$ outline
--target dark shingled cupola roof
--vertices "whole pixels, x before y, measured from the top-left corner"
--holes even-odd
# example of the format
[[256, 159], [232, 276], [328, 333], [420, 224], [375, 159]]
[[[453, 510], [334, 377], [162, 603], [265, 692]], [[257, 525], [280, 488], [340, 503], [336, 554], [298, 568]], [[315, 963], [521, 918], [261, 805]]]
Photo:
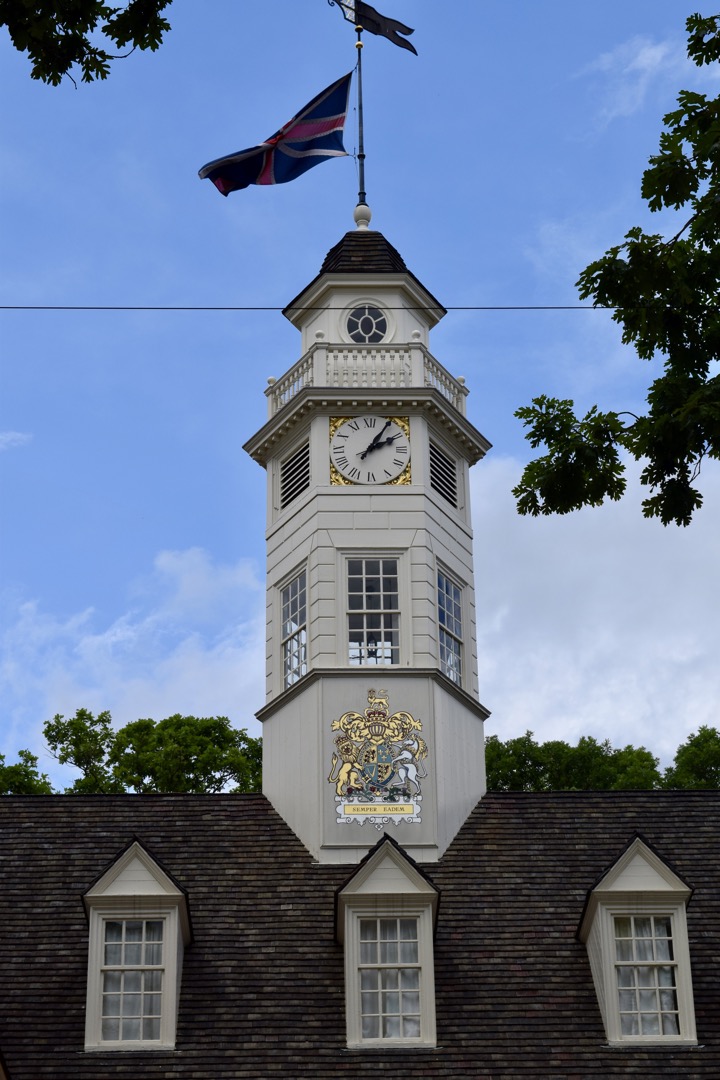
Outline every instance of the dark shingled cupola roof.
[[385, 238], [380, 232], [368, 230], [348, 231], [342, 238], [327, 254], [319, 273], [408, 273], [406, 265], [400, 254]]
[[299, 299], [325, 275], [344, 274], [364, 274], [371, 275], [394, 274], [403, 274], [416, 283], [423, 291], [430, 302], [430, 306], [442, 315], [446, 314], [446, 309], [429, 291], [407, 267], [401, 255], [380, 232], [363, 228], [359, 228], [345, 234], [338, 243], [331, 248], [324, 260], [319, 274], [284, 310], [285, 315], [292, 310]]

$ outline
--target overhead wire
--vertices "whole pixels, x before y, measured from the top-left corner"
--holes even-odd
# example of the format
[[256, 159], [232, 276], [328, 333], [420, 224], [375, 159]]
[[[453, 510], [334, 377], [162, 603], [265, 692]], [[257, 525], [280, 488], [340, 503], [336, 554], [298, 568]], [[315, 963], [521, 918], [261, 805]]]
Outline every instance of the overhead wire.
[[[104, 311], [155, 312], [159, 311], [178, 312], [221, 312], [225, 311], [266, 312], [283, 311], [287, 309], [310, 311], [317, 310], [342, 311], [346, 308], [327, 308], [319, 306], [306, 306], [298, 308], [291, 304], [282, 306], [274, 305], [92, 305], [0, 304], [0, 311]], [[521, 305], [460, 305], [442, 306], [443, 311], [551, 311], [574, 310], [615, 310], [614, 307], [602, 305]], [[420, 308], [394, 307], [385, 306], [386, 310], [425, 310]]]

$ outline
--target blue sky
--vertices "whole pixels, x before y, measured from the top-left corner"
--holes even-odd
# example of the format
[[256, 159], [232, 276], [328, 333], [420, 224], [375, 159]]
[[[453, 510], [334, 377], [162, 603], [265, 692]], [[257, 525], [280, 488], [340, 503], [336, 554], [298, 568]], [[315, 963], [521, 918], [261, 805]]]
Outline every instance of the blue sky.
[[[116, 63], [106, 83], [53, 88], [30, 81], [28, 61], [0, 39], [0, 87], [6, 104], [0, 124], [0, 303], [7, 305], [237, 306], [268, 311], [0, 311], [0, 753], [30, 746], [52, 773], [40, 728], [56, 712], [109, 709], [117, 723], [179, 712], [224, 715], [255, 732], [254, 712], [262, 706], [265, 474], [242, 452], [242, 444], [265, 420], [264, 386], [299, 358], [299, 335], [278, 311], [315, 276], [326, 252], [351, 225], [358, 181], [353, 156], [321, 166], [288, 186], [247, 189], [224, 198], [196, 173], [206, 161], [260, 141], [356, 62], [353, 29], [323, 0], [174, 2], [168, 11], [172, 29], [161, 49]], [[684, 57], [684, 7], [675, 0], [608, 0], [600, 6], [560, 0], [442, 4], [421, 0], [384, 0], [379, 9], [414, 26], [418, 57], [367, 35], [364, 56], [367, 186], [374, 223], [401, 252], [409, 267], [447, 307], [575, 304], [578, 272], [635, 224], [670, 232], [673, 216], [649, 215], [639, 197], [640, 176], [680, 87], [718, 93], [718, 71], [699, 72]], [[705, 507], [688, 530], [642, 521], [636, 484], [622, 504], [541, 522], [517, 518], [509, 492], [529, 452], [513, 410], [543, 392], [629, 410], [640, 408], [653, 369], [622, 347], [617, 327], [601, 311], [451, 311], [433, 333], [432, 352], [450, 371], [467, 378], [471, 419], [495, 445], [473, 478], [482, 702], [493, 712], [486, 729], [507, 738], [530, 728], [540, 739], [586, 735], [646, 745], [665, 760], [700, 723], [716, 723], [720, 681], [716, 656], [720, 602], [717, 565], [720, 512], [720, 470], [704, 470]], [[345, 133], [349, 152], [357, 146], [354, 112]]]

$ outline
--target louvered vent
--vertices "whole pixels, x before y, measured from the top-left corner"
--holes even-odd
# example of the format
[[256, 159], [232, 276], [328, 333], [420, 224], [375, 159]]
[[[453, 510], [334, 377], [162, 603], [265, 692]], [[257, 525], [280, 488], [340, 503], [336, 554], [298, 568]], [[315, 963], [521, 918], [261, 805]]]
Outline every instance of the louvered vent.
[[454, 507], [458, 507], [458, 484], [456, 463], [431, 442], [429, 446], [430, 456], [430, 482], [432, 489], [436, 491]]
[[310, 481], [310, 447], [308, 442], [302, 446], [292, 455], [280, 464], [280, 509], [284, 508], [295, 499], [298, 495], [309, 487]]

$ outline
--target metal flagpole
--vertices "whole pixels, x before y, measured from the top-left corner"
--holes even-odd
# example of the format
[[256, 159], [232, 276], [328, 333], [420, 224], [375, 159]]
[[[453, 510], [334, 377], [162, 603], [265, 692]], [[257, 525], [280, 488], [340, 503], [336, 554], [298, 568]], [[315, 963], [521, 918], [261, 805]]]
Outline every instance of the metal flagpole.
[[362, 83], [362, 56], [363, 44], [361, 38], [363, 27], [357, 23], [356, 30], [358, 39], [356, 45], [358, 52], [357, 72], [358, 90], [358, 125], [359, 129], [358, 142], [359, 184], [358, 205], [366, 205], [364, 135]]

